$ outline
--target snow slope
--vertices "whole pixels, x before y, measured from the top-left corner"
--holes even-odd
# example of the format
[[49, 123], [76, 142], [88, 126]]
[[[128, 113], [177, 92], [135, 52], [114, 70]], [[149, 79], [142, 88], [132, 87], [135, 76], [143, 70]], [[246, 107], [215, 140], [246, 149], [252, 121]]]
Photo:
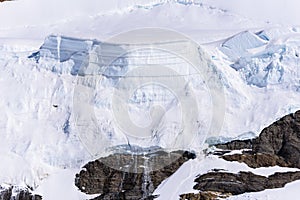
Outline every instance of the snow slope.
[[[205, 158], [198, 158], [194, 160], [191, 160], [183, 164], [181, 168], [174, 173], [170, 178], [161, 183], [154, 193], [155, 194], [161, 194], [156, 200], [173, 199], [179, 199], [180, 194], [193, 193], [197, 193], [197, 191], [192, 189], [195, 184], [194, 180], [198, 175], [205, 174], [212, 171], [212, 169], [219, 169], [224, 172], [237, 173], [241, 171], [249, 171], [254, 173], [258, 175], [267, 176], [271, 175], [276, 172], [298, 171], [299, 169], [277, 167], [260, 168], [254, 169], [247, 166], [246, 164], [237, 162], [228, 162], [214, 155], [210, 155]], [[277, 189], [273, 190], [265, 191], [257, 193], [249, 193], [241, 195], [234, 196], [227, 199], [254, 199], [256, 198], [260, 200], [273, 199], [273, 197], [277, 196], [271, 193], [276, 190], [281, 191], [283, 189]], [[299, 187], [299, 183], [295, 182], [288, 185], [286, 187], [290, 185], [295, 185], [289, 188], [294, 191], [297, 186]], [[283, 196], [285, 195], [281, 195], [276, 197], [278, 199], [284, 199]], [[294, 193], [289, 196], [294, 197], [295, 193]]]
[[[142, 0], [136, 0], [120, 1], [116, 0], [108, 2], [103, 0], [99, 1], [94, 0], [87, 2], [82, 0], [74, 2], [66, 1], [62, 2], [57, 0], [49, 2], [45, 1], [29, 0], [19, 0], [21, 1], [5, 2], [0, 8], [0, 34], [1, 38], [16, 38], [31, 39], [43, 41], [45, 37], [51, 34], [56, 34], [77, 37], [103, 40], [121, 32], [143, 27], [161, 27], [168, 28], [179, 31], [196, 39], [201, 42], [213, 41], [224, 38], [224, 35], [229, 36], [241, 30], [269, 26], [263, 21], [253, 21], [246, 18], [206, 4], [186, 4], [182, 1], [154, 0], [150, 1]], [[15, 17], [9, 17], [11, 13], [15, 13]], [[55, 12], [55, 15], [51, 14]]]
[[[77, 80], [72, 71], [81, 55], [75, 59], [71, 56], [59, 57], [43, 55], [37, 63], [35, 59], [27, 57], [39, 50], [47, 36], [54, 34], [53, 39], [58, 41], [61, 35], [90, 40], [105, 41], [115, 34], [137, 28], [150, 27], [168, 28], [184, 34], [198, 42], [211, 59], [219, 72], [224, 86], [226, 111], [222, 130], [214, 135], [210, 140], [218, 140], [219, 135], [224, 140], [258, 134], [263, 128], [282, 116], [300, 108], [300, 68], [299, 64], [300, 44], [299, 14], [296, 10], [298, 4], [293, 1], [254, 1], [247, 0], [240, 3], [234, 0], [220, 1], [147, 0], [107, 1], [70, 1], [20, 0], [0, 4], [0, 89], [1, 93], [0, 104], [2, 113], [0, 120], [0, 154], [4, 164], [0, 164], [0, 183], [24, 186], [30, 185], [47, 199], [54, 199], [53, 195], [60, 195], [67, 199], [82, 199], [86, 197], [71, 186], [66, 189], [70, 195], [66, 196], [65, 190], [56, 186], [49, 190], [49, 186], [56, 182], [70, 185], [76, 171], [92, 157], [80, 140], [75, 125], [73, 102], [73, 93]], [[215, 166], [215, 162], [210, 162], [211, 157], [187, 163], [175, 174], [158, 188], [157, 193], [161, 193], [161, 198], [167, 199], [170, 190], [176, 183], [177, 187], [172, 194], [175, 200], [179, 193], [191, 191], [194, 176]], [[111, 94], [111, 88], [103, 89], [93, 99], [107, 114], [102, 116], [100, 129], [103, 134], [109, 134], [115, 128], [111, 126], [109, 109], [107, 99]], [[279, 189], [260, 193], [238, 196], [246, 198], [268, 199], [283, 190]], [[286, 186], [285, 191], [295, 192], [299, 181]], [[240, 169], [246, 166], [231, 164], [228, 169]], [[139, 121], [141, 113], [137, 112], [130, 117]], [[60, 51], [61, 46], [57, 45], [53, 47], [53, 51]], [[178, 180], [183, 180], [181, 184], [177, 184]], [[280, 195], [276, 199], [283, 199]], [[120, 144], [124, 143], [123, 137]], [[164, 95], [167, 91], [161, 91]]]

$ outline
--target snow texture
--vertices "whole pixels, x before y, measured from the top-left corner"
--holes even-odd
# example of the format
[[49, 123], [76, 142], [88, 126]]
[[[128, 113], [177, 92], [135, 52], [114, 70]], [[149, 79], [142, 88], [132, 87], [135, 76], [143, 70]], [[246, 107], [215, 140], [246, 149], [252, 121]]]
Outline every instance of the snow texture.
[[[227, 141], [236, 138], [247, 138], [254, 137], [265, 127], [280, 117], [300, 109], [300, 70], [299, 61], [300, 51], [299, 4], [293, 0], [264, 1], [252, 0], [203, 1], [183, 0], [118, 0], [106, 1], [92, 0], [88, 3], [82, 0], [72, 1], [21, 0], [0, 3], [0, 95], [0, 155], [2, 159], [0, 167], [0, 183], [7, 185], [30, 186], [46, 200], [50, 200], [62, 198], [68, 200], [84, 199], [89, 198], [78, 191], [73, 184], [75, 174], [92, 157], [79, 137], [73, 105], [74, 89], [76, 85], [95, 86], [93, 80], [86, 79], [80, 83], [80, 69], [90, 59], [96, 59], [90, 55], [101, 53], [101, 45], [110, 45], [119, 53], [124, 52], [119, 46], [105, 43], [110, 37], [121, 32], [144, 27], [157, 27], [171, 29], [184, 34], [199, 43], [212, 60], [224, 87], [226, 111], [223, 125], [221, 131], [207, 139], [208, 143]], [[192, 192], [193, 182], [196, 175], [207, 172], [213, 168], [221, 168], [236, 172], [240, 170], [251, 171], [265, 175], [278, 171], [286, 171], [290, 169], [275, 167], [264, 169], [252, 169], [243, 164], [226, 162], [214, 157], [204, 158], [198, 155], [199, 159], [187, 162], [171, 177], [163, 182], [156, 191], [160, 199], [178, 199], [181, 193]], [[104, 71], [107, 76], [90, 101], [98, 113], [97, 130], [116, 145], [123, 145], [127, 140], [115, 131], [116, 127], [112, 124], [111, 103], [110, 99], [112, 88], [116, 82], [115, 76], [123, 75], [129, 68], [119, 66], [129, 66], [125, 61], [121, 64]], [[149, 123], [149, 116], [142, 111], [154, 100], [168, 106], [170, 119], [178, 116], [176, 103], [172, 94], [160, 88], [145, 88], [136, 91], [129, 103], [131, 107], [130, 118], [138, 123]], [[300, 183], [297, 181], [289, 184], [284, 188], [240, 195], [228, 199], [293, 199], [299, 192]], [[198, 98], [207, 94], [203, 82], [196, 78], [191, 78], [196, 89], [198, 88]], [[209, 98], [204, 98], [203, 105], [209, 105]], [[91, 74], [95, 73], [95, 68], [84, 71]], [[206, 112], [202, 112], [203, 118], [209, 118]], [[175, 123], [171, 130], [179, 129]], [[159, 144], [163, 145], [164, 138]]]

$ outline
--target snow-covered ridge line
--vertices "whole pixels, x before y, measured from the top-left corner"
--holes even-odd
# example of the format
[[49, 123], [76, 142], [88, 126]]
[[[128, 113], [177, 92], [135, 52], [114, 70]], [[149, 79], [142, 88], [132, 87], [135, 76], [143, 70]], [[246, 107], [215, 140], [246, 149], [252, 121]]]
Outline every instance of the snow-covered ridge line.
[[152, 0], [152, 2], [148, 4], [137, 4], [133, 6], [133, 8], [137, 8], [150, 9], [155, 7], [158, 6], [168, 3], [173, 3], [188, 6], [188, 5], [199, 6], [207, 8], [213, 10], [218, 10], [223, 12], [227, 12], [227, 10], [216, 8], [218, 7], [209, 6], [209, 5], [204, 3], [200, 0]]
[[227, 12], [226, 10], [217, 8], [218, 7], [209, 6], [209, 4], [204, 4], [206, 3], [201, 2], [201, 0], [155, 0], [145, 1], [141, 0], [139, 1], [135, 1], [131, 3], [130, 2], [132, 1], [126, 1], [129, 2], [127, 5], [123, 7], [123, 6], [118, 7], [118, 9], [113, 9], [103, 13], [101, 14], [107, 14], [120, 13], [128, 11], [131, 11], [135, 9], [151, 9], [155, 7], [170, 3], [171, 4], [176, 4], [188, 6], [190, 5], [195, 6], [199, 6], [204, 7], [209, 9], [218, 10], [223, 12]]
[[[100, 16], [100, 17], [116, 15], [126, 15], [138, 10], [151, 10], [154, 8], [160, 7], [167, 4], [187, 6], [201, 7], [208, 10], [215, 10], [222, 13], [227, 12], [226, 10], [211, 6], [209, 4], [205, 4], [197, 0], [152, 0], [148, 1], [144, 0], [131, 0], [123, 1], [113, 0], [109, 3], [102, 3], [96, 0], [92, 0], [87, 3], [84, 1], [77, 1], [71, 3], [67, 1], [62, 2], [57, 0], [45, 3], [42, 1], [30, 0], [28, 1], [8, 2], [1, 7], [0, 8], [0, 21], [1, 25], [0, 30], [7, 31], [12, 28], [20, 28], [24, 26], [34, 28], [37, 26], [54, 25], [58, 23], [67, 23], [75, 19], [77, 20], [82, 17], [96, 18]], [[10, 10], [19, 10], [17, 17], [19, 17], [21, 21], [16, 21], [7, 19], [10, 13]], [[29, 16], [25, 11], [32, 8], [33, 6], [34, 14]], [[56, 10], [56, 15], [49, 14], [49, 10]], [[66, 10], [62, 8], [67, 7], [69, 8]]]

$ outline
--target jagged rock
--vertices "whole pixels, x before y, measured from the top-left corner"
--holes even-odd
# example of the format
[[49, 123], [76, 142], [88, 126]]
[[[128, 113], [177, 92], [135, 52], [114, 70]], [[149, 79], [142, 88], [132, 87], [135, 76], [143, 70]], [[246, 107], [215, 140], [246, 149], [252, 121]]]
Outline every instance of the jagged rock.
[[[243, 162], [253, 168], [273, 166], [291, 167], [300, 168], [300, 110], [295, 113], [288, 115], [282, 118], [263, 130], [258, 138], [247, 140], [238, 140], [223, 144], [216, 145], [216, 147], [223, 150], [217, 150], [214, 154], [220, 156], [228, 161], [234, 161]], [[229, 194], [236, 195], [248, 192], [256, 192], [264, 190], [283, 187], [288, 183], [300, 179], [300, 172], [275, 173], [267, 177], [254, 174], [250, 172], [240, 172], [236, 174], [218, 171], [214, 171], [200, 176], [194, 181], [198, 183], [193, 188], [202, 191], [198, 194], [192, 194], [182, 195], [182, 199], [187, 199], [191, 200], [200, 199], [204, 199], [201, 193], [211, 191], [219, 192], [222, 194]], [[245, 150], [240, 154], [232, 154], [228, 155], [224, 154], [233, 150]]]
[[228, 197], [228, 195], [223, 195], [219, 193], [207, 191], [207, 192], [192, 193], [184, 194], [180, 195], [180, 200], [215, 200], [219, 198], [219, 197], [224, 198]]
[[25, 190], [21, 190], [16, 196], [17, 197], [13, 197], [13, 200], [42, 200], [41, 196], [37, 195], [34, 195], [29, 192], [30, 191]]
[[207, 154], [211, 154], [221, 156], [223, 155], [232, 152], [229, 150], [216, 150]]
[[12, 195], [12, 188], [4, 189], [0, 187], [1, 192], [0, 193], [0, 200], [10, 200]]
[[[161, 151], [156, 153], [155, 157], [149, 156], [145, 160], [145, 156], [124, 154], [116, 154], [88, 163], [80, 173], [76, 175], [76, 186], [82, 191], [88, 194], [102, 194], [94, 200], [102, 200], [118, 199], [122, 200], [131, 199], [140, 199], [147, 200], [154, 199], [152, 193], [160, 183], [175, 172], [183, 163], [189, 159], [194, 158], [194, 155], [186, 152], [174, 152], [170, 154]], [[225, 151], [218, 151], [218, 155], [229, 161], [236, 161], [243, 162], [254, 168], [279, 165], [285, 167], [296, 167], [300, 168], [300, 110], [295, 113], [287, 115], [263, 130], [259, 137], [251, 140], [240, 140], [218, 145], [215, 146]], [[200, 192], [196, 194], [184, 194], [179, 197], [183, 200], [216, 199], [223, 196], [236, 195], [248, 192], [256, 192], [268, 189], [279, 188], [290, 182], [300, 179], [300, 171], [294, 172], [276, 173], [268, 177], [257, 175], [250, 172], [240, 172], [236, 174], [225, 172], [221, 172], [216, 170], [200, 176], [194, 181], [198, 183], [193, 187]], [[155, 166], [160, 168], [156, 171], [145, 171], [145, 161], [151, 159], [151, 163], [146, 167], [151, 168]], [[242, 150], [248, 149], [241, 154], [223, 155], [232, 150]], [[115, 168], [121, 166], [120, 171]], [[169, 162], [176, 160], [175, 162]]]
[[288, 167], [288, 166], [283, 158], [273, 154], [263, 154], [259, 153], [255, 154], [244, 153], [242, 154], [225, 155], [221, 157], [228, 161], [237, 161], [246, 163], [249, 166], [253, 168], [263, 167], [270, 166], [276, 166], [276, 165], [284, 167]]
[[[109, 200], [113, 199], [126, 200], [137, 200], [141, 199], [146, 200], [154, 199], [153, 192], [160, 183], [171, 175], [185, 162], [190, 159], [195, 159], [195, 154], [183, 151], [179, 151], [168, 153], [161, 151], [145, 155], [118, 154], [114, 154], [104, 158], [90, 162], [83, 167], [84, 168], [80, 173], [76, 175], [75, 184], [81, 191], [87, 194], [102, 194], [93, 200]], [[155, 166], [157, 170], [154, 171], [150, 170]], [[116, 170], [118, 166], [120, 170]]]
[[218, 148], [231, 150], [247, 148], [252, 144], [252, 152], [246, 154], [240, 155], [236, 154], [223, 156], [223, 158], [229, 161], [235, 161], [244, 162], [251, 167], [265, 167], [278, 165], [284, 167], [291, 167], [300, 168], [300, 111], [295, 112], [297, 113], [290, 114], [282, 118], [263, 130], [258, 138], [252, 140], [242, 141], [234, 141], [221, 145], [217, 145]]
[[202, 175], [194, 180], [198, 183], [194, 187], [194, 189], [205, 191], [213, 191], [220, 192], [226, 194], [230, 193], [236, 195], [248, 192], [256, 192], [261, 191], [266, 189], [270, 189], [284, 187], [284, 185], [290, 182], [300, 179], [300, 172], [298, 171], [296, 172], [276, 173], [267, 177], [254, 174], [250, 172], [240, 172], [236, 174], [224, 172], [210, 172], [206, 174]]
[[[12, 187], [6, 189], [1, 187], [0, 188], [0, 200], [42, 200], [42, 197], [39, 195], [35, 195], [33, 194], [29, 191], [25, 189], [21, 189]], [[15, 193], [17, 194], [12, 194]]]
[[217, 148], [231, 150], [237, 150], [248, 149], [252, 149], [252, 140], [250, 139], [246, 140], [235, 140], [224, 144], [220, 144], [216, 145]]
[[263, 130], [258, 138], [254, 140], [253, 147], [253, 151], [257, 153], [265, 153], [274, 154], [279, 156], [283, 158], [290, 167], [300, 168], [300, 111], [297, 111], [296, 113], [288, 115], [282, 118]]

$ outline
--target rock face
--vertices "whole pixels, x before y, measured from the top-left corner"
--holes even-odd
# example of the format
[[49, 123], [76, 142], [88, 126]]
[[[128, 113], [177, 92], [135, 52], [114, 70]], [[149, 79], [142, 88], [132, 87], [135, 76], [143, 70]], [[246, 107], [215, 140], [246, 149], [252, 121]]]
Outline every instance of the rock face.
[[218, 148], [230, 150], [241, 149], [249, 149], [250, 146], [252, 151], [245, 153], [242, 155], [233, 155], [223, 156], [223, 158], [229, 161], [235, 161], [244, 162], [251, 167], [262, 167], [273, 166], [278, 165], [284, 167], [291, 167], [300, 168], [300, 111], [286, 116], [275, 122], [271, 125], [263, 130], [258, 138], [252, 140], [240, 141], [233, 141], [225, 144], [217, 145]]
[[250, 153], [244, 152], [243, 154], [239, 154], [227, 155], [222, 156], [222, 158], [228, 161], [235, 161], [242, 162], [246, 163], [249, 167], [255, 168], [272, 166], [276, 166], [276, 165], [284, 167], [288, 167], [288, 165], [282, 157], [273, 154], [257, 153]]
[[290, 182], [300, 179], [300, 172], [298, 171], [296, 172], [276, 173], [267, 177], [254, 174], [250, 172], [241, 172], [237, 174], [222, 172], [211, 172], [200, 176], [194, 180], [198, 183], [194, 187], [194, 189], [205, 191], [214, 191], [224, 193], [230, 193], [236, 195], [248, 192], [256, 192], [261, 191], [266, 189], [270, 189], [284, 187], [284, 185]]
[[218, 197], [222, 198], [225, 198], [229, 196], [230, 195], [223, 194], [216, 192], [201, 192], [197, 193], [192, 193], [184, 194], [180, 195], [180, 200], [214, 200], [220, 198]]
[[8, 188], [5, 189], [5, 188], [0, 187], [0, 200], [42, 200], [42, 197], [38, 195], [34, 195], [32, 194], [27, 190], [20, 189], [12, 187]]
[[258, 138], [254, 140], [253, 145], [253, 151], [257, 153], [263, 153], [274, 154], [278, 156], [283, 158], [288, 166], [293, 167], [300, 168], [300, 111], [297, 111], [296, 113], [288, 115], [277, 121], [270, 126], [264, 129]]
[[[82, 191], [88, 194], [100, 194], [95, 200], [105, 199], [109, 200], [113, 199], [126, 200], [139, 200], [137, 199], [147, 200], [154, 199], [152, 194], [156, 187], [164, 180], [171, 175], [187, 160], [195, 157], [195, 155], [187, 152], [180, 151], [169, 154], [163, 151], [155, 152], [155, 156], [149, 155], [138, 155], [134, 156], [126, 154], [114, 154], [105, 158], [88, 163], [80, 173], [76, 175], [76, 186]], [[215, 145], [223, 151], [216, 151], [215, 154], [228, 161], [235, 161], [247, 163], [251, 168], [274, 166], [276, 165], [284, 167], [300, 168], [300, 110], [295, 113], [285, 116], [262, 131], [259, 137], [251, 140], [238, 140], [223, 144]], [[275, 173], [267, 177], [247, 172], [242, 171], [237, 174], [217, 170], [199, 175], [195, 180], [196, 184], [193, 189], [199, 190], [199, 193], [193, 194], [181, 194], [180, 200], [210, 200], [231, 195], [236, 195], [248, 192], [256, 192], [264, 190], [283, 187], [288, 183], [296, 180], [300, 180], [300, 171]], [[233, 150], [244, 150], [242, 154], [225, 154]], [[151, 170], [155, 166], [159, 166], [158, 170]]]
[[[238, 140], [223, 144], [216, 145], [216, 147], [224, 150], [220, 151], [216, 151], [213, 153], [228, 161], [234, 161], [243, 162], [253, 168], [274, 166], [278, 165], [284, 167], [300, 168], [300, 111], [286, 116], [277, 121], [262, 131], [259, 137], [251, 140]], [[229, 194], [236, 195], [248, 192], [256, 192], [264, 190], [283, 187], [288, 183], [296, 180], [300, 180], [300, 171], [280, 173], [275, 173], [267, 177], [254, 174], [250, 172], [240, 172], [237, 174], [222, 172], [216, 170], [216, 171], [200, 175], [194, 181], [198, 183], [193, 187], [200, 192], [197, 194], [187, 194], [181, 195], [181, 200], [196, 200], [203, 199], [208, 200], [217, 199], [223, 195]], [[242, 154], [233, 154], [225, 155], [232, 150], [244, 150]], [[207, 195], [207, 193], [212, 194], [211, 192], [217, 192], [217, 196]]]
[[219, 148], [221, 149], [234, 150], [251, 149], [252, 149], [253, 140], [249, 139], [247, 140], [236, 140], [223, 144], [219, 144], [215, 146]]
[[[168, 153], [161, 151], [152, 154], [144, 155], [114, 154], [89, 163], [83, 167], [85, 169], [76, 175], [75, 184], [81, 191], [87, 194], [101, 194], [95, 200], [105, 199], [110, 200], [112, 199], [117, 200], [141, 200], [139, 199], [147, 200], [154, 199], [153, 192], [160, 183], [171, 175], [187, 160], [195, 158], [195, 154], [183, 151], [179, 151]], [[151, 170], [152, 166], [162, 166], [154, 171]], [[116, 170], [117, 165], [120, 166], [120, 170]]]

